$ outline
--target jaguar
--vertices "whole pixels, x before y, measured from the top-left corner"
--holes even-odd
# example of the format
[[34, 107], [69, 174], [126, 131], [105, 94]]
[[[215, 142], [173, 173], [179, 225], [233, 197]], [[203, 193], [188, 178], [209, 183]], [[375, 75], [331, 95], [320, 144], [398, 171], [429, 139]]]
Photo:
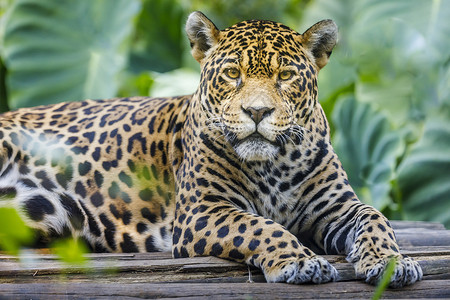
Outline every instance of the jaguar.
[[173, 257], [214, 256], [243, 263], [260, 268], [268, 282], [321, 283], [337, 280], [337, 270], [321, 254], [343, 254], [353, 264], [357, 276], [376, 285], [392, 257], [397, 262], [389, 286], [396, 287], [412, 284], [422, 278], [422, 270], [417, 262], [401, 254], [389, 221], [376, 209], [359, 201], [330, 142], [330, 129], [318, 99], [317, 79], [319, 71], [326, 65], [337, 41], [337, 25], [331, 20], [320, 21], [301, 34], [280, 23], [260, 20], [243, 21], [221, 31], [202, 12], [194, 12], [187, 18], [186, 29], [193, 57], [200, 63], [201, 77], [198, 88], [193, 95], [164, 98], [136, 97], [68, 102], [7, 112], [0, 116], [0, 205], [15, 207], [27, 224], [38, 232], [42, 242], [68, 236], [84, 240], [94, 252], [137, 252], [172, 251]]

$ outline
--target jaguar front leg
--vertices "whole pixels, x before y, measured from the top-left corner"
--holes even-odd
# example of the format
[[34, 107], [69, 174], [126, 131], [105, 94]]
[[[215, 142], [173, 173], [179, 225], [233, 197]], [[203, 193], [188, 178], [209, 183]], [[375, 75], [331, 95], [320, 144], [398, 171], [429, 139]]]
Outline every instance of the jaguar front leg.
[[422, 279], [422, 271], [420, 265], [412, 259], [400, 253], [394, 234], [394, 232], [388, 220], [379, 212], [370, 206], [364, 205], [360, 209], [356, 219], [354, 234], [348, 238], [354, 240], [350, 241], [351, 247], [346, 260], [354, 264], [355, 270], [358, 277], [365, 278], [366, 282], [373, 284], [377, 284], [381, 278], [388, 263], [391, 258], [396, 258], [396, 263], [395, 270], [391, 278], [390, 287], [399, 287], [412, 284]]
[[315, 255], [312, 251], [300, 244], [297, 238], [280, 225], [269, 219], [239, 210], [220, 196], [205, 196], [202, 200], [198, 201], [196, 196], [188, 197], [182, 195], [178, 200], [173, 235], [173, 254], [175, 258], [181, 257], [204, 256], [214, 256], [246, 263], [261, 268], [268, 282], [302, 283], [307, 282], [321, 283], [337, 280], [337, 270], [323, 258]]

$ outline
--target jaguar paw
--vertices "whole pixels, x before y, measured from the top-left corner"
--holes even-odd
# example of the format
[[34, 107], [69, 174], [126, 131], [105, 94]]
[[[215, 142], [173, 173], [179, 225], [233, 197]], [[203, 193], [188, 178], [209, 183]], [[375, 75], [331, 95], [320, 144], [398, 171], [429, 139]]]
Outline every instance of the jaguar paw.
[[298, 284], [310, 282], [317, 283], [323, 283], [337, 280], [338, 274], [337, 270], [327, 261], [323, 258], [316, 256], [313, 257], [284, 261], [274, 265], [270, 268], [266, 268], [264, 272], [267, 282], [285, 282], [293, 284]]
[[[419, 263], [415, 261], [409, 257], [405, 256], [397, 256], [396, 259], [396, 263], [394, 272], [391, 277], [389, 287], [396, 288], [412, 284], [422, 279], [423, 273]], [[371, 267], [365, 271], [365, 281], [371, 284], [376, 285], [381, 279], [389, 261], [389, 258], [379, 260]]]

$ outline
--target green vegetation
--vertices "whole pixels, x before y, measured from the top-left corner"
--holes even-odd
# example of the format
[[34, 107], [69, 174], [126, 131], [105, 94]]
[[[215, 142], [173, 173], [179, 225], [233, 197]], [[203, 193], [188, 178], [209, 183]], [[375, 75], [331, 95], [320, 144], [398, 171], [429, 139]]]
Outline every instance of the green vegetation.
[[70, 265], [75, 264], [83, 266], [87, 266], [87, 258], [83, 255], [89, 252], [87, 247], [82, 241], [71, 238], [62, 240], [58, 240], [52, 245], [52, 249], [55, 254], [65, 263]]
[[391, 218], [434, 221], [440, 222], [450, 227], [450, 168], [449, 136], [450, 132], [450, 30], [450, 3], [446, 1], [401, 0], [397, 1], [384, 0], [355, 2], [346, 0], [330, 1], [318, 0], [311, 3], [304, 15], [305, 25], [321, 18], [332, 18], [339, 24], [341, 38], [330, 63], [319, 76], [319, 89], [321, 102], [334, 123], [334, 146], [348, 173], [350, 181], [363, 201], [373, 205]]
[[118, 1], [65, 1], [43, 0], [35, 1], [20, 0], [12, 2], [10, 9], [5, 13], [4, 36], [2, 54], [7, 70], [6, 83], [9, 107], [13, 109], [25, 106], [53, 103], [63, 100], [80, 100], [88, 97], [93, 98], [113, 97], [117, 93], [118, 81], [117, 74], [124, 68], [128, 51], [125, 40], [130, 36], [132, 29], [132, 19], [139, 10], [139, 2], [126, 0]]
[[[32, 246], [36, 238], [36, 235], [34, 231], [26, 226], [25, 223], [14, 208], [10, 208], [0, 207], [0, 251], [5, 251], [9, 254], [19, 256], [22, 248], [29, 246]], [[84, 254], [89, 253], [87, 246], [82, 242], [74, 238], [67, 238], [69, 239], [57, 240], [52, 245], [51, 250], [60, 260], [68, 265], [77, 265], [87, 267], [87, 259]]]
[[395, 258], [391, 258], [384, 271], [379, 283], [378, 284], [373, 296], [372, 295], [372, 300], [376, 300], [381, 299], [383, 292], [387, 289], [390, 282], [391, 278], [394, 273], [396, 264], [396, 260]]
[[330, 63], [319, 74], [319, 98], [332, 124], [334, 145], [361, 200], [378, 208], [390, 218], [435, 221], [450, 225], [450, 98], [450, 2], [439, 0], [308, 0], [284, 0], [280, 1], [256, 0], [225, 0], [211, 1], [189, 0], [0, 0], [0, 78], [0, 111], [63, 101], [137, 95], [172, 95], [194, 92], [198, 79], [198, 66], [189, 53], [189, 44], [184, 34], [183, 26], [188, 13], [194, 10], [203, 10], [221, 29], [243, 19], [256, 18], [270, 19], [282, 22], [301, 32], [317, 21], [327, 18], [335, 20], [340, 29], [340, 41], [333, 54]]
[[27, 227], [14, 208], [8, 208], [0, 207], [0, 249], [4, 250], [14, 255], [18, 255], [20, 250], [21, 246], [29, 244], [33, 241], [33, 234], [31, 230]]

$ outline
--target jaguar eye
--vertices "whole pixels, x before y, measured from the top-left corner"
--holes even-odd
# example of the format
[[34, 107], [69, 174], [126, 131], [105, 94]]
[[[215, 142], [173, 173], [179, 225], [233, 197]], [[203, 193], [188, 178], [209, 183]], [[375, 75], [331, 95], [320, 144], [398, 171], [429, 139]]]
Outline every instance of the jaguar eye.
[[288, 70], [284, 70], [279, 73], [279, 79], [283, 81], [285, 81], [291, 79], [293, 75], [293, 72]]
[[240, 77], [240, 71], [236, 68], [227, 68], [225, 71], [225, 73], [228, 77], [232, 79], [236, 79]]

